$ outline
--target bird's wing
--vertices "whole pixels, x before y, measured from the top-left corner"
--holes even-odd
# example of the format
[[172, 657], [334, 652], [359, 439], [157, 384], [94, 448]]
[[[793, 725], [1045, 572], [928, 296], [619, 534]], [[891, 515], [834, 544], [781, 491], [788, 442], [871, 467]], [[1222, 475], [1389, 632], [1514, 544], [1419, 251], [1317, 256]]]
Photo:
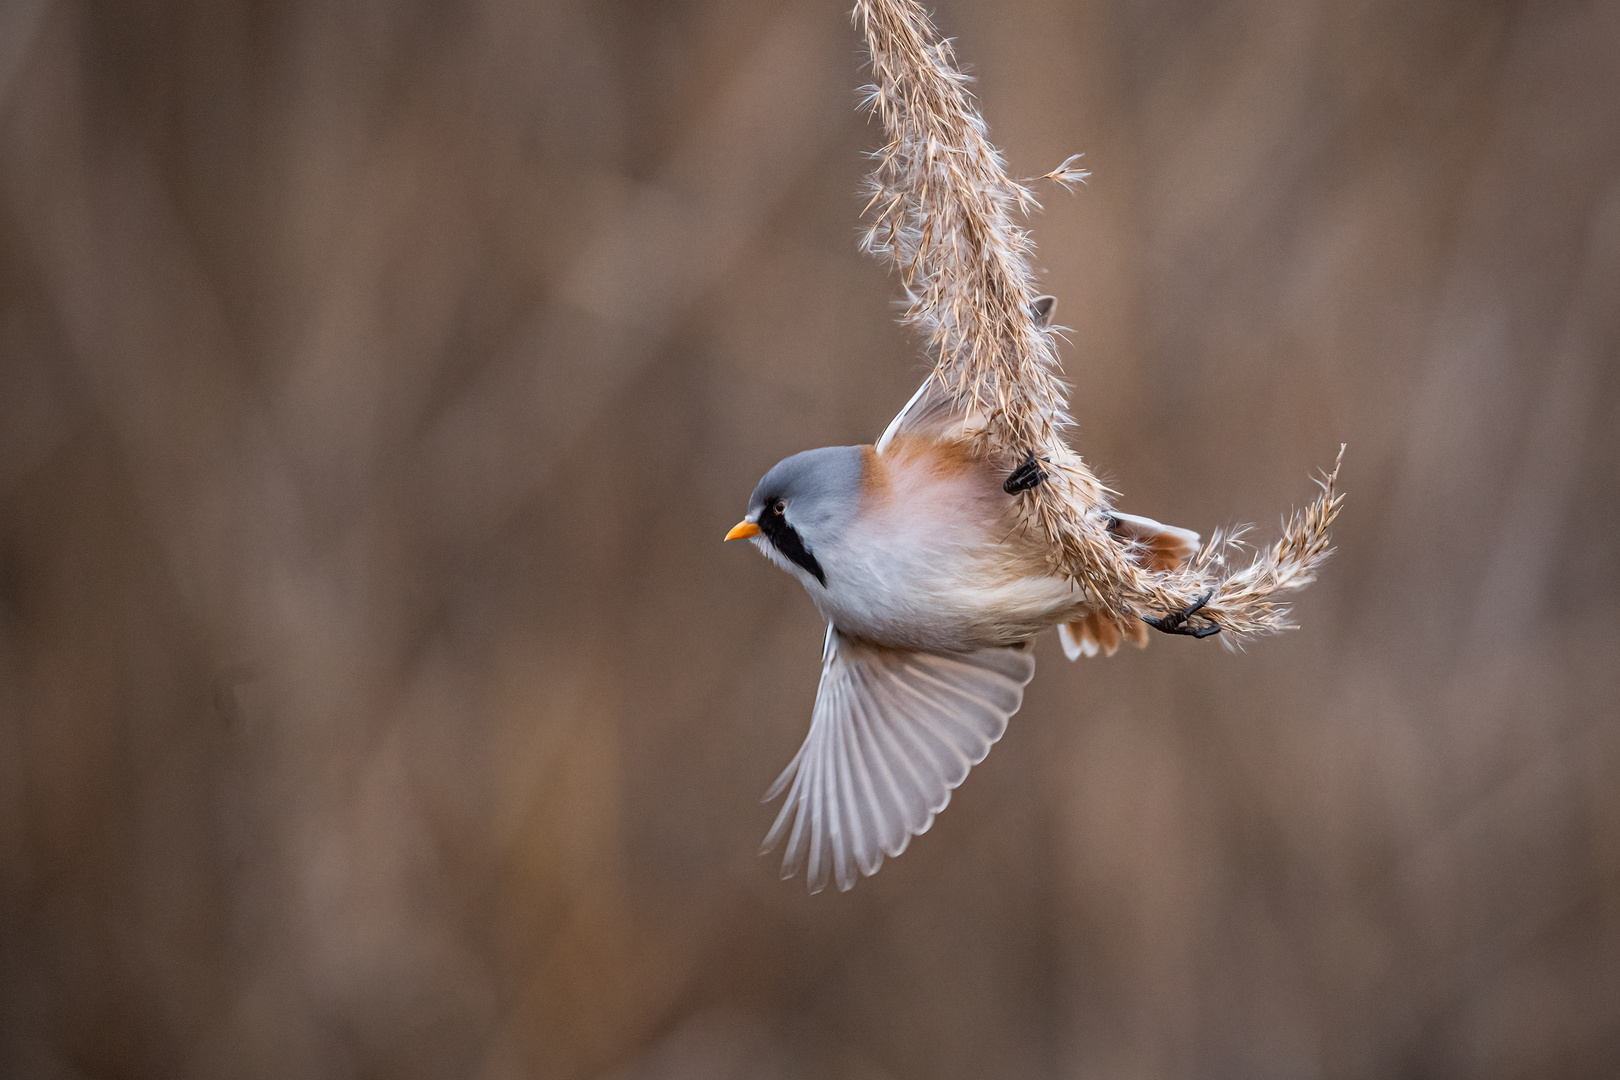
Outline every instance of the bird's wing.
[[1110, 511], [1111, 520], [1109, 531], [1130, 541], [1137, 549], [1138, 561], [1149, 569], [1159, 571], [1171, 570], [1181, 567], [1197, 553], [1201, 540], [1200, 534], [1191, 530], [1164, 524], [1150, 518]]
[[898, 435], [918, 435], [938, 439], [959, 434], [966, 418], [953, 396], [939, 384], [935, 374], [931, 373], [923, 382], [913, 396], [889, 424], [875, 445], [876, 451], [881, 455]]
[[[1180, 568], [1197, 553], [1201, 540], [1200, 535], [1190, 530], [1164, 524], [1150, 518], [1110, 511], [1109, 531], [1132, 544], [1133, 556], [1139, 564], [1150, 570], [1166, 571]], [[1071, 661], [1083, 656], [1114, 655], [1123, 641], [1143, 648], [1149, 641], [1146, 626], [1136, 615], [1117, 620], [1098, 610], [1077, 621], [1058, 625], [1059, 639], [1066, 656]]]
[[[960, 436], [969, 422], [982, 423], [982, 418], [968, 416], [950, 392], [940, 383], [937, 368], [928, 377], [887, 427], [875, 445], [876, 452], [882, 454], [898, 434], [921, 435], [936, 439]], [[1032, 301], [1030, 311], [1037, 327], [1044, 331], [1051, 327], [1056, 304], [1055, 296], [1043, 295]]]
[[983, 760], [1022, 703], [1023, 691], [1035, 672], [1033, 655], [1025, 648], [990, 648], [968, 653], [938, 654], [882, 648], [849, 639], [829, 625], [822, 674], [809, 733], [800, 750], [766, 795], [767, 802], [787, 789], [788, 797], [761, 849], [767, 852], [787, 836], [783, 878], [805, 865], [811, 892], [821, 890], [831, 874], [842, 891], [852, 887], [858, 872], [873, 875], [886, 855], [899, 856], [913, 836], [925, 832], [973, 765]]
[[1100, 652], [1106, 656], [1114, 656], [1122, 642], [1132, 644], [1141, 649], [1148, 644], [1147, 626], [1133, 615], [1117, 621], [1101, 611], [1090, 613], [1083, 619], [1058, 626], [1059, 640], [1066, 657], [1071, 661], [1083, 656], [1094, 657]]

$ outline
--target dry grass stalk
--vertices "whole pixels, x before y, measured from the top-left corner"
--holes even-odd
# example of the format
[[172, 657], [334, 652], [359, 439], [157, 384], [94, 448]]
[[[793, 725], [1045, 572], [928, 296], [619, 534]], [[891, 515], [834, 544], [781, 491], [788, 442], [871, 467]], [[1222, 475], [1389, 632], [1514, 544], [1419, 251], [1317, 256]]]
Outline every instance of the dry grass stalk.
[[[1322, 479], [1320, 498], [1285, 521], [1282, 538], [1237, 570], [1225, 558], [1239, 537], [1217, 533], [1185, 568], [1162, 573], [1146, 569], [1107, 531], [1108, 491], [1064, 440], [1067, 396], [1052, 335], [1036, 323], [1030, 307], [1038, 292], [1029, 266], [1033, 243], [1013, 217], [1037, 205], [1028, 187], [1009, 178], [951, 51], [916, 0], [857, 0], [853, 17], [865, 36], [874, 76], [865, 103], [880, 118], [888, 138], [870, 175], [869, 225], [863, 246], [898, 268], [909, 303], [904, 319], [921, 330], [936, 360], [935, 376], [965, 408], [987, 417], [981, 450], [1011, 469], [1033, 452], [1045, 458], [1049, 480], [1020, 496], [1027, 525], [1046, 538], [1054, 566], [1084, 586], [1100, 605], [1116, 616], [1183, 611], [1208, 595], [1202, 614], [1218, 623], [1230, 643], [1236, 635], [1279, 631], [1293, 626], [1277, 594], [1302, 587], [1330, 552], [1328, 531], [1343, 498], [1335, 493], [1338, 465]], [[1085, 177], [1072, 157], [1045, 177], [1067, 185]]]

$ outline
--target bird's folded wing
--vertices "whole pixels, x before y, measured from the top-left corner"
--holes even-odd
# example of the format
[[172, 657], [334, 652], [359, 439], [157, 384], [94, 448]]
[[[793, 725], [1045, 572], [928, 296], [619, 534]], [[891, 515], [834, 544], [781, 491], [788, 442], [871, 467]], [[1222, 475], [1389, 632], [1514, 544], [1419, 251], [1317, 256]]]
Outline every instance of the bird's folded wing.
[[[1198, 533], [1139, 516], [1109, 510], [1109, 531], [1130, 544], [1132, 556], [1141, 566], [1154, 571], [1168, 571], [1181, 567], [1197, 553], [1201, 539]], [[1072, 661], [1082, 656], [1114, 655], [1123, 641], [1144, 648], [1148, 639], [1146, 627], [1137, 616], [1129, 615], [1116, 619], [1100, 610], [1058, 627], [1059, 639], [1066, 656]]]
[[1132, 644], [1139, 648], [1145, 647], [1148, 641], [1146, 625], [1133, 615], [1117, 620], [1101, 611], [1090, 613], [1082, 619], [1058, 626], [1059, 639], [1066, 657], [1072, 661], [1082, 656], [1093, 657], [1101, 653], [1106, 656], [1114, 656], [1122, 642]]
[[809, 733], [797, 755], [765, 796], [768, 801], [788, 788], [788, 797], [763, 845], [766, 852], [787, 837], [782, 876], [789, 877], [804, 864], [810, 889], [818, 892], [832, 875], [841, 890], [852, 887], [857, 872], [875, 874], [885, 855], [899, 856], [912, 836], [925, 832], [972, 766], [983, 760], [1021, 704], [1024, 689], [1034, 674], [1034, 658], [1026, 648], [993, 648], [953, 655], [886, 649], [854, 641], [829, 626], [821, 680]]
[[[939, 380], [938, 368], [925, 379], [913, 396], [890, 423], [874, 447], [878, 453], [884, 452], [895, 437], [900, 434], [924, 436], [937, 439], [959, 436], [965, 427], [983, 424], [983, 417], [968, 415], [964, 408]], [[1055, 296], [1038, 296], [1031, 302], [1030, 312], [1036, 326], [1044, 332], [1051, 327], [1056, 304]]]
[[899, 413], [893, 419], [875, 444], [876, 452], [883, 454], [897, 435], [922, 436], [937, 439], [959, 435], [967, 419], [953, 396], [940, 385], [935, 374], [930, 374]]
[[1197, 553], [1201, 540], [1200, 534], [1183, 528], [1167, 525], [1150, 518], [1111, 511], [1111, 532], [1126, 539], [1135, 546], [1140, 563], [1149, 569], [1159, 571], [1176, 569], [1183, 565]]

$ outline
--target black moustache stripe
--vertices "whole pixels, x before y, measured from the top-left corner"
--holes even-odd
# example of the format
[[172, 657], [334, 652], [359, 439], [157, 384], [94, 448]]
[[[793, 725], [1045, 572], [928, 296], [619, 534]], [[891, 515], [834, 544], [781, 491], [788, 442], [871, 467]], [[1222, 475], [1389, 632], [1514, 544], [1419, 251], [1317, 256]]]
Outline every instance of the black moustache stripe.
[[798, 532], [786, 522], [785, 517], [775, 509], [774, 503], [768, 503], [758, 522], [760, 529], [767, 539], [785, 558], [809, 572], [825, 587], [827, 579], [822, 567], [805, 546]]

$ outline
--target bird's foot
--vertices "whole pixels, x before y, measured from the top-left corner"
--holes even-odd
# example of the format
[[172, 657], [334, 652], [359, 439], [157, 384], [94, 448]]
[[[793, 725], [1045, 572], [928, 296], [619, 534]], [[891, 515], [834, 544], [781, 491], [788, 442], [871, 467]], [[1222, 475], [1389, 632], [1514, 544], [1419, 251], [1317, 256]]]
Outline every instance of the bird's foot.
[[1199, 626], [1191, 624], [1189, 620], [1201, 610], [1213, 596], [1213, 589], [1207, 591], [1193, 604], [1181, 611], [1168, 613], [1160, 617], [1141, 616], [1143, 621], [1158, 631], [1168, 634], [1191, 636], [1198, 639], [1210, 636], [1220, 631], [1220, 625], [1212, 618], [1205, 616], [1206, 625]]
[[1023, 463], [1006, 478], [1003, 485], [1004, 491], [1011, 496], [1033, 488], [1049, 478], [1049, 474], [1041, 468], [1041, 463], [1048, 459], [1038, 458], [1032, 450]]

